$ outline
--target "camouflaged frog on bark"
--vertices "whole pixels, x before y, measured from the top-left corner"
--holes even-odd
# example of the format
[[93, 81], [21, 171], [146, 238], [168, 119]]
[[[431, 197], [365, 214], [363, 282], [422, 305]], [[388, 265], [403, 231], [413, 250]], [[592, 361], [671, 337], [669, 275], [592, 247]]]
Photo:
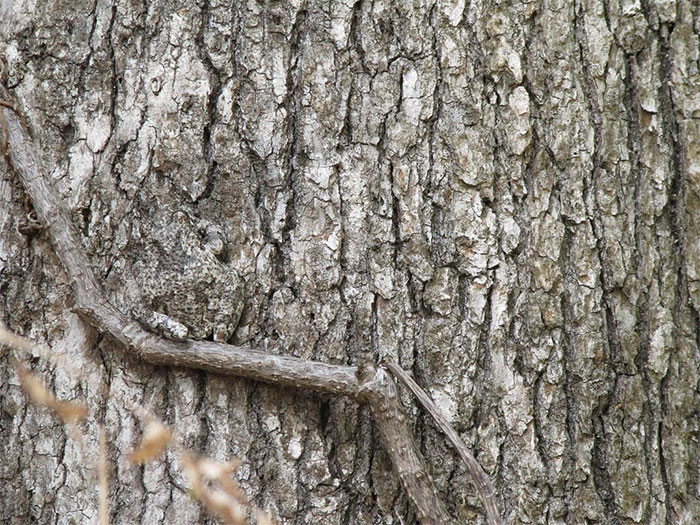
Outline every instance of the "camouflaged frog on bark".
[[243, 306], [241, 279], [236, 271], [216, 258], [224, 249], [223, 237], [215, 226], [201, 221], [196, 228], [185, 213], [158, 211], [156, 215], [143, 222], [145, 231], [137, 250], [138, 254], [133, 266], [134, 278], [139, 288], [141, 299], [133, 312], [134, 316], [150, 330], [175, 339], [211, 339], [221, 342], [227, 341], [235, 332]]

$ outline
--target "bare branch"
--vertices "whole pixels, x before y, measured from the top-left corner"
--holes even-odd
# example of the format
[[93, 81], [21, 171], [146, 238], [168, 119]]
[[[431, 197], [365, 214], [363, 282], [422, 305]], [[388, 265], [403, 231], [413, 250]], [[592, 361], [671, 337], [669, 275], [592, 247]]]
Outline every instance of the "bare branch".
[[[108, 334], [144, 361], [153, 364], [187, 367], [262, 381], [268, 383], [343, 395], [369, 404], [395, 470], [423, 523], [450, 523], [449, 516], [426, 469], [424, 460], [413, 439], [392, 380], [383, 370], [373, 369], [369, 375], [357, 367], [334, 365], [269, 354], [261, 351], [213, 342], [167, 340], [150, 333], [110, 304], [96, 278], [71, 221], [59, 201], [47, 177], [41, 169], [31, 140], [15, 112], [8, 112], [3, 123], [9, 141], [5, 157], [20, 178], [40, 221], [44, 226], [72, 286], [77, 311], [100, 332]], [[0, 94], [7, 99], [6, 90], [2, 86]]]
[[346, 395], [358, 399], [362, 397], [355, 379], [355, 367], [332, 365], [272, 354], [225, 344], [189, 340], [181, 342], [163, 339], [143, 329], [140, 324], [123, 314], [107, 301], [101, 286], [98, 282], [71, 222], [38, 164], [33, 145], [14, 113], [8, 113], [6, 123], [10, 145], [8, 153], [11, 164], [22, 180], [24, 187], [31, 199], [39, 220], [47, 230], [60, 261], [70, 280], [75, 298], [75, 310], [86, 318], [100, 331], [109, 335], [136, 353], [143, 360], [151, 364], [189, 367], [295, 387], [307, 388], [330, 393]]
[[408, 388], [430, 414], [451, 443], [455, 448], [466, 465], [468, 470], [486, 509], [490, 525], [504, 525], [497, 507], [494, 495], [494, 490], [489, 478], [469, 450], [466, 445], [442, 414], [429, 396], [414, 380], [410, 375], [391, 359], [386, 359], [380, 364], [394, 374], [404, 386]]
[[451, 523], [448, 513], [437, 493], [432, 478], [425, 468], [425, 461], [413, 440], [403, 408], [401, 404], [396, 385], [392, 378], [381, 368], [377, 368], [374, 376], [381, 385], [382, 395], [378, 395], [370, 405], [375, 424], [392, 460], [395, 471], [416, 505], [421, 520], [426, 523]]

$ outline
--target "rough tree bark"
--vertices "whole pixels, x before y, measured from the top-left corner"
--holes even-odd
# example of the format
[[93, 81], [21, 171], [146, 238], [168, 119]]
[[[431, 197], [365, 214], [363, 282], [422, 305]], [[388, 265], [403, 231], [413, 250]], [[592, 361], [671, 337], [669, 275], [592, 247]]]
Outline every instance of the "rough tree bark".
[[[477, 2], [349, 2], [49, 2], [0, 4], [0, 51], [5, 63], [4, 80], [23, 111], [43, 163], [72, 218], [94, 271], [117, 309], [146, 321], [151, 311], [196, 339], [223, 339], [269, 352], [341, 365], [392, 357], [424, 385], [492, 478], [508, 523], [694, 523], [700, 515], [699, 435], [700, 243], [700, 9], [694, 1]], [[11, 328], [50, 345], [83, 371], [80, 383], [46, 362], [33, 363], [61, 397], [88, 399], [91, 427], [104, 420], [110, 442], [112, 523], [193, 523], [209, 519], [190, 498], [173, 456], [139, 469], [129, 465], [126, 454], [136, 443], [141, 424], [128, 407], [139, 405], [173, 425], [186, 445], [215, 458], [241, 457], [240, 484], [254, 502], [282, 523], [412, 523], [416, 517], [376, 435], [369, 411], [351, 400], [184, 369], [143, 364], [71, 311], [72, 293], [45, 231], [31, 229], [22, 183], [0, 160], [0, 316]], [[0, 522], [82, 523], [96, 520], [97, 500], [86, 454], [50, 415], [28, 405], [5, 358], [0, 363]], [[415, 435], [454, 521], [483, 523], [483, 510], [462, 464], [429, 418], [406, 397]]]

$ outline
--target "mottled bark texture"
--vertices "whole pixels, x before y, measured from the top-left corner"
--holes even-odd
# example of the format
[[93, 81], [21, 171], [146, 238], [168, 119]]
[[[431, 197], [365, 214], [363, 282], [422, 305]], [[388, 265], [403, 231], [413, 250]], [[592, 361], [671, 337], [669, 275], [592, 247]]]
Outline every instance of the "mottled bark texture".
[[[0, 127], [3, 134], [3, 153], [12, 171], [18, 176], [34, 210], [39, 227], [43, 227], [52, 244], [72, 289], [75, 311], [102, 335], [111, 337], [122, 345], [122, 350], [135, 354], [140, 361], [154, 365], [177, 366], [262, 381], [281, 388], [288, 387], [347, 396], [371, 406], [376, 428], [379, 432], [393, 467], [422, 523], [438, 524], [451, 522], [410, 430], [394, 383], [385, 370], [366, 362], [358, 367], [330, 364], [216, 342], [202, 341], [190, 338], [171, 340], [148, 332], [137, 322], [114, 307], [96, 277], [67, 211], [58, 198], [51, 182], [37, 159], [36, 150], [15, 105], [9, 104], [10, 94], [0, 85], [1, 105], [12, 108], [13, 112], [7, 117], [0, 110]], [[490, 518], [489, 525], [501, 525], [493, 488], [484, 472], [467, 451], [469, 469]], [[387, 365], [426, 405], [464, 457], [464, 445], [433, 407], [426, 395], [402, 369], [392, 361]], [[210, 265], [199, 266], [198, 259], [185, 258], [189, 272], [210, 271]], [[189, 328], [170, 318], [165, 329], [172, 336], [169, 327], [176, 326], [184, 338]], [[167, 242], [169, 250], [159, 250], [159, 256], [181, 249], [184, 244]], [[167, 236], [180, 231], [181, 225], [163, 225]], [[10, 348], [12, 339], [24, 340], [26, 344], [33, 344], [27, 339], [13, 335], [0, 324], [1, 332], [10, 334]], [[108, 507], [106, 488], [99, 493], [101, 506]], [[101, 466], [107, 463], [104, 451], [100, 457]], [[100, 425], [100, 439], [104, 441], [104, 427]], [[180, 288], [181, 295], [190, 292], [190, 288]], [[143, 409], [137, 406], [132, 411], [143, 413]], [[74, 374], [72, 378], [78, 382], [80, 374]], [[240, 315], [240, 308], [236, 308], [236, 320]], [[179, 308], [175, 313], [186, 312]]]
[[[394, 358], [424, 385], [490, 475], [509, 523], [695, 523], [700, 513], [699, 427], [700, 215], [700, 9], [694, 0], [473, 3], [416, 2], [201, 2], [3, 2], [0, 6], [0, 51], [6, 63], [5, 79], [32, 129], [42, 162], [80, 234], [84, 249], [111, 302], [126, 315], [149, 310], [207, 340], [225, 334], [234, 312], [221, 311], [218, 293], [244, 308], [229, 342], [278, 354], [352, 366], [363, 355]], [[416, 518], [382, 448], [369, 411], [353, 401], [183, 369], [145, 365], [71, 313], [71, 288], [45, 232], [33, 231], [21, 183], [2, 161], [0, 184], [0, 313], [11, 328], [50, 345], [84, 371], [80, 383], [44, 361], [33, 363], [62, 398], [87, 398], [93, 430], [101, 419], [108, 425], [112, 523], [193, 523], [208, 519], [190, 498], [174, 457], [134, 469], [125, 455], [136, 444], [140, 424], [128, 407], [139, 405], [173, 425], [186, 445], [220, 460], [235, 454], [245, 461], [239, 480], [252, 501], [282, 523], [411, 523]], [[81, 523], [97, 519], [97, 494], [87, 455], [49, 414], [28, 406], [5, 359], [0, 374], [0, 522]], [[485, 519], [463, 465], [424, 412], [411, 404], [414, 432], [455, 522]], [[171, 289], [148, 295], [141, 268], [163, 241], [190, 245], [199, 235], [201, 248], [162, 254], [173, 277]], [[190, 270], [197, 264], [218, 270], [199, 277]]]

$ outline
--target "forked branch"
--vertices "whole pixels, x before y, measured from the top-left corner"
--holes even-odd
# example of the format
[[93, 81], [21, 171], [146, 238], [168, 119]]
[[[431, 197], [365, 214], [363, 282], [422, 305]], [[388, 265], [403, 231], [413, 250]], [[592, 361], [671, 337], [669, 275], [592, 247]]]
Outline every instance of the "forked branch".
[[503, 521], [497, 509], [493, 486], [490, 480], [480, 465], [469, 450], [466, 445], [446, 419], [429, 396], [415, 381], [410, 375], [391, 359], [387, 359], [380, 364], [387, 368], [405, 386], [411, 391], [425, 409], [430, 413], [434, 420], [455, 448], [465, 464], [474, 483], [481, 499], [486, 509], [490, 525], [502, 525]]
[[[96, 278], [73, 225], [47, 177], [40, 167], [33, 143], [17, 115], [9, 110], [2, 123], [7, 139], [5, 158], [20, 178], [40, 221], [44, 226], [72, 286], [75, 302], [75, 310], [100, 332], [109, 335], [144, 361], [151, 364], [186, 367], [262, 381], [266, 383], [347, 396], [370, 406], [377, 427], [395, 469], [422, 523], [451, 523], [446, 509], [425, 466], [425, 461], [413, 439], [393, 381], [383, 368], [334, 365], [271, 354], [248, 348], [206, 341], [176, 341], [164, 339], [144, 330], [137, 322], [126, 316], [110, 303]], [[474, 479], [477, 487], [483, 487], [483, 480]], [[490, 521], [495, 525], [501, 521], [494, 521], [489, 510]], [[0, 94], [7, 98], [5, 90], [0, 87]], [[490, 503], [484, 500], [485, 508], [490, 509]]]

